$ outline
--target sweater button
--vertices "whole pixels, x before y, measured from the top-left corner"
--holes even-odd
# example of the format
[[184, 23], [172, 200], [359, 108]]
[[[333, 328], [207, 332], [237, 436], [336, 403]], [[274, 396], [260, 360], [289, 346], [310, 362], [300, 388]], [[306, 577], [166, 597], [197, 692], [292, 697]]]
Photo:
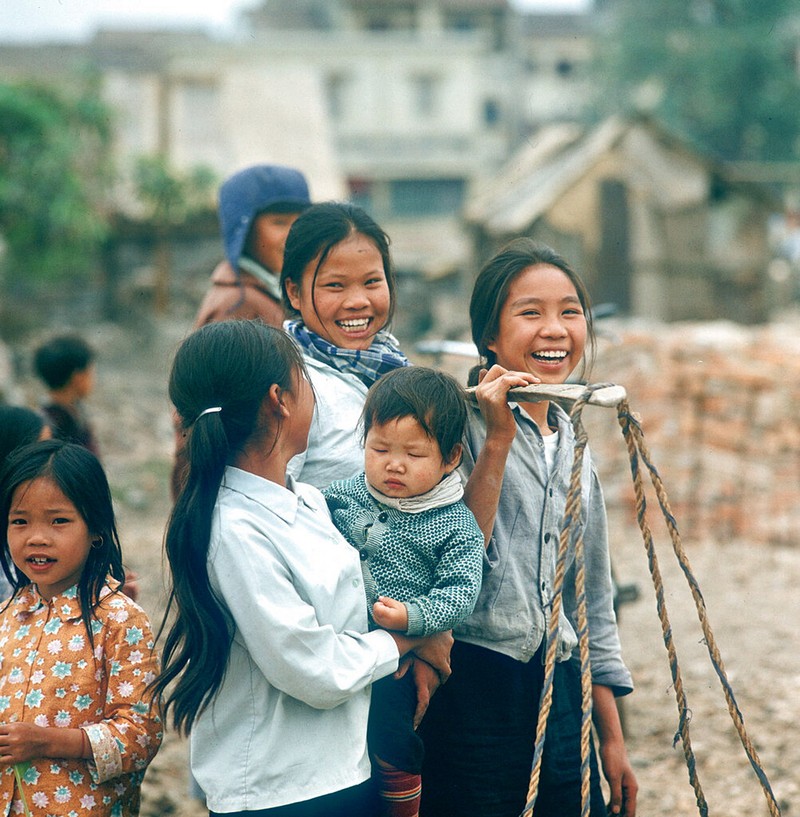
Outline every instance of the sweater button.
[[378, 517], [378, 521], [383, 523], [387, 521], [388, 517], [388, 515], [386, 512], [382, 512]]
[[366, 561], [368, 558], [368, 552], [366, 548], [359, 550], [359, 554], [362, 561]]

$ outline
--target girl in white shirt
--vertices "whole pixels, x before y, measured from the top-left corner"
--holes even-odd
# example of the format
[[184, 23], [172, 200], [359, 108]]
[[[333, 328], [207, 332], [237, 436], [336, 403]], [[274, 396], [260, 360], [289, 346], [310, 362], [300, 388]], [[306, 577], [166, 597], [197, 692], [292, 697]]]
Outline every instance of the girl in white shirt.
[[315, 403], [298, 348], [283, 332], [257, 322], [229, 321], [205, 326], [189, 337], [177, 351], [168, 391], [187, 432], [188, 475], [172, 514], [166, 536], [166, 549], [172, 572], [170, 603], [176, 614], [164, 644], [164, 669], [155, 686], [177, 729], [191, 734], [192, 771], [207, 797], [210, 814], [241, 814], [277, 817], [375, 814], [365, 738], [371, 683], [397, 669], [399, 656], [415, 648], [447, 674], [449, 636], [421, 641], [382, 631], [369, 632], [358, 553], [335, 530], [319, 490], [286, 478], [286, 463], [305, 447]]

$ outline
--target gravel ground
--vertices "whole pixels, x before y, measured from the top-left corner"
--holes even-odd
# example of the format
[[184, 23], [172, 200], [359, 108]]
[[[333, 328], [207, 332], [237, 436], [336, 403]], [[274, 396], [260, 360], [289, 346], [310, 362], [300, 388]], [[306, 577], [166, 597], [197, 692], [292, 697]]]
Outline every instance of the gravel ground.
[[[745, 543], [686, 543], [689, 557], [705, 597], [709, 618], [747, 727], [785, 815], [800, 815], [800, 744], [791, 731], [800, 721], [800, 650], [794, 649], [799, 607], [800, 549], [785, 547], [753, 547]], [[90, 404], [117, 505], [123, 546], [129, 565], [141, 574], [141, 602], [157, 623], [164, 603], [161, 539], [169, 508], [167, 481], [171, 452], [171, 432], [165, 392], [169, 360], [186, 327], [178, 322], [157, 333], [143, 329], [135, 340], [118, 328], [99, 327], [86, 334], [100, 351], [97, 391]], [[637, 584], [640, 599], [622, 608], [620, 626], [625, 656], [638, 688], [623, 704], [629, 751], [640, 785], [639, 814], [648, 817], [698, 814], [680, 746], [672, 748], [678, 713], [641, 537], [630, 519], [612, 520], [613, 559], [619, 582]], [[668, 538], [653, 521], [682, 674], [691, 714], [691, 734], [710, 814], [733, 817], [769, 814], [765, 800], [732, 725], [719, 683], [709, 661], [691, 596], [670, 552]], [[170, 733], [151, 767], [144, 784], [142, 814], [192, 817], [206, 812], [186, 794], [186, 743]], [[33, 384], [24, 384], [26, 391], [34, 392]]]

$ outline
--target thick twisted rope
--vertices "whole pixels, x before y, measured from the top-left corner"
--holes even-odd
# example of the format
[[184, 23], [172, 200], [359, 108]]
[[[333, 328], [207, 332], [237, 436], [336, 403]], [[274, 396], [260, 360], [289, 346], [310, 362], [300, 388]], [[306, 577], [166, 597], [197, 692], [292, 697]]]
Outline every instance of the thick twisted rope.
[[669, 656], [669, 663], [679, 715], [679, 726], [673, 742], [673, 746], [680, 740], [682, 744], [687, 766], [690, 782], [694, 790], [699, 813], [704, 817], [708, 816], [708, 806], [700, 782], [690, 736], [691, 713], [688, 707], [670, 621], [667, 613], [663, 582], [653, 540], [652, 534], [646, 514], [647, 505], [639, 463], [637, 441], [630, 427], [637, 424], [631, 414], [627, 401], [623, 401], [618, 408], [618, 417], [628, 449], [636, 499], [637, 521], [642, 533], [650, 572], [656, 594], [658, 615], [660, 620], [663, 640]]
[[618, 405], [618, 417], [629, 451], [637, 502], [637, 518], [644, 537], [657, 597], [659, 616], [662, 622], [662, 630], [669, 655], [678, 702], [680, 734], [683, 741], [687, 764], [701, 814], [707, 815], [707, 807], [696, 777], [696, 767], [688, 733], [689, 712], [682, 689], [678, 689], [680, 674], [672, 640], [672, 635], [664, 601], [663, 586], [652, 546], [652, 536], [645, 516], [646, 504], [638, 462], [639, 456], [649, 472], [670, 536], [676, 557], [689, 585], [694, 600], [708, 652], [714, 669], [720, 681], [731, 717], [747, 756], [765, 795], [770, 815], [780, 817], [780, 809], [757, 753], [746, 731], [742, 714], [737, 703], [707, 617], [705, 602], [682, 544], [676, 521], [672, 513], [663, 483], [651, 459], [639, 421], [632, 413], [626, 400]]
[[[771, 817], [780, 817], [780, 810], [763, 767], [745, 729], [743, 718], [727, 676], [706, 612], [705, 602], [686, 555], [662, 480], [652, 462], [639, 421], [632, 413], [626, 399], [618, 404], [618, 418], [628, 449], [636, 499], [637, 521], [642, 532], [650, 571], [655, 590], [664, 643], [667, 650], [679, 714], [679, 725], [673, 743], [682, 742], [689, 777], [701, 817], [708, 817], [708, 807], [699, 779], [689, 731], [691, 716], [684, 690], [671, 625], [667, 614], [663, 583], [646, 512], [647, 505], [639, 463], [640, 458], [649, 472], [673, 545], [673, 550], [690, 587], [712, 663], [722, 686], [730, 714], [748, 758], [764, 792]], [[576, 591], [581, 668], [582, 708], [581, 737], [581, 817], [589, 815], [590, 768], [589, 762], [592, 702], [588, 623], [586, 610], [584, 545], [582, 527], [579, 522], [581, 509], [581, 479], [587, 436], [581, 420], [582, 410], [592, 393], [608, 384], [597, 384], [588, 387], [575, 402], [570, 414], [575, 432], [575, 454], [560, 537], [546, 645], [545, 674], [541, 696], [532, 769], [526, 805], [521, 817], [528, 817], [532, 814], [538, 791], [547, 723], [552, 705], [553, 682], [566, 561], [570, 543], [575, 547]]]
[[566, 560], [570, 544], [574, 546], [576, 573], [575, 577], [581, 672], [582, 710], [581, 733], [581, 817], [588, 817], [590, 808], [590, 754], [592, 694], [588, 622], [585, 587], [585, 566], [583, 528], [580, 524], [581, 504], [581, 484], [584, 456], [588, 438], [581, 420], [581, 412], [592, 393], [608, 384], [596, 384], [588, 387], [573, 405], [570, 415], [575, 431], [574, 456], [563, 521], [561, 527], [546, 642], [545, 675], [540, 699], [534, 752], [529, 787], [522, 817], [531, 815], [537, 798], [548, 718], [552, 707], [553, 684], [558, 640], [558, 628], [561, 611]]

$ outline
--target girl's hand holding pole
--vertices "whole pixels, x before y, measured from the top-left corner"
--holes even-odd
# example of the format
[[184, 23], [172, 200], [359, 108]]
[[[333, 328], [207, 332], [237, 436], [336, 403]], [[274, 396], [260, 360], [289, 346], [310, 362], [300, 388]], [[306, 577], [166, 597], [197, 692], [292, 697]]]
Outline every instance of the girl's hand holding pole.
[[479, 376], [479, 384], [474, 392], [486, 424], [487, 434], [487, 441], [503, 442], [510, 446], [516, 433], [516, 424], [511, 410], [508, 405], [508, 393], [511, 389], [539, 383], [541, 379], [530, 373], [510, 371], [498, 365], [494, 365], [488, 370], [482, 370]]

